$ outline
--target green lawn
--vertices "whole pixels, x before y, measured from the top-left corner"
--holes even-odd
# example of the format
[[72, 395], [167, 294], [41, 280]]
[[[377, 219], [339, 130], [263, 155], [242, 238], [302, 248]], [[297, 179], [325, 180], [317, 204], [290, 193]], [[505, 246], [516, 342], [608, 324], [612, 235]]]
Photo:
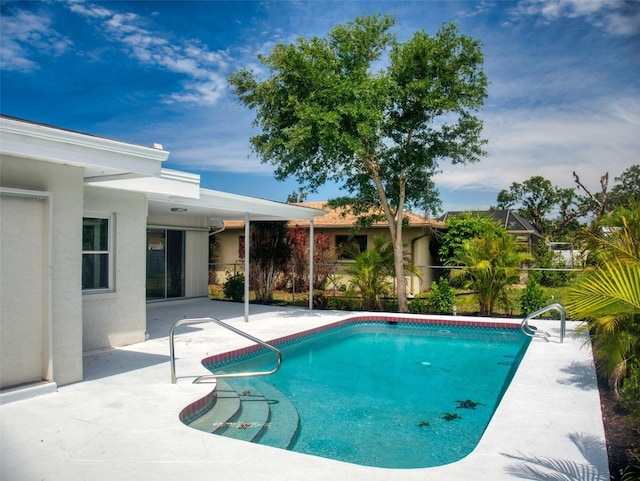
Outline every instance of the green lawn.
[[[457, 314], [462, 315], [478, 315], [478, 304], [473, 293], [459, 289], [455, 289], [455, 293]], [[285, 291], [276, 291], [274, 294], [274, 304], [294, 305], [304, 307], [308, 306], [308, 293], [306, 292], [293, 294]], [[501, 316], [508, 316], [521, 317], [520, 306], [519, 301], [522, 288], [512, 288], [510, 291], [510, 300], [511, 308], [507, 309], [502, 307], [496, 310], [492, 315]], [[568, 289], [568, 286], [555, 288], [543, 288], [548, 301], [547, 304], [558, 303], [562, 303]], [[342, 306], [348, 310], [354, 310], [357, 300], [339, 297], [339, 302], [335, 302], [331, 305], [338, 309]], [[222, 286], [212, 285], [209, 288], [209, 298], [223, 300]], [[255, 302], [255, 295], [253, 291], [250, 292], [250, 302]], [[331, 299], [334, 291], [327, 291], [326, 296]]]

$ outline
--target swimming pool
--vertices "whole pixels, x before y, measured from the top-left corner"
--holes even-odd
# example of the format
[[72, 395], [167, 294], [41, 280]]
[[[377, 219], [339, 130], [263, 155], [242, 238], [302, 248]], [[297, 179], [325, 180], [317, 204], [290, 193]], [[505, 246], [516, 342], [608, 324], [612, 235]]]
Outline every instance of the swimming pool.
[[[380, 319], [353, 319], [327, 328], [273, 341], [282, 350], [284, 361], [281, 370], [252, 387], [251, 381], [229, 381], [230, 385], [255, 408], [257, 397], [253, 394], [270, 386], [265, 401], [273, 405], [292, 403], [300, 418], [288, 448], [295, 451], [363, 465], [390, 468], [415, 468], [435, 466], [457, 461], [471, 452], [479, 441], [528, 346], [529, 340], [515, 325], [490, 327], [420, 322], [391, 322]], [[273, 364], [273, 358], [257, 349], [245, 349], [207, 360], [211, 372], [237, 372], [267, 368]], [[275, 419], [267, 417], [263, 425], [257, 426], [240, 418], [230, 418], [235, 420], [226, 424], [218, 432], [235, 438], [238, 432], [256, 429], [252, 441], [269, 443], [263, 433], [277, 428]]]

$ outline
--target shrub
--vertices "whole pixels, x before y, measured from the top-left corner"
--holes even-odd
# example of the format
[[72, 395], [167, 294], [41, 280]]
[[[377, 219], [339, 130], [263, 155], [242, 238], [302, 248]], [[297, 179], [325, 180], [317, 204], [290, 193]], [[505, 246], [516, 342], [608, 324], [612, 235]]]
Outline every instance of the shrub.
[[563, 269], [567, 267], [566, 262], [555, 254], [553, 250], [544, 242], [538, 243], [536, 265], [538, 267], [546, 270], [538, 271], [539, 280], [540, 284], [546, 287], [558, 287], [566, 285], [569, 279], [568, 272], [560, 270], [556, 271], [548, 269]]
[[229, 299], [235, 302], [241, 302], [244, 297], [244, 287], [245, 277], [243, 273], [237, 273], [228, 277], [223, 286], [224, 299]]
[[627, 375], [624, 379], [622, 387], [620, 391], [620, 400], [623, 407], [635, 418], [640, 418], [640, 363], [630, 362], [628, 368]]
[[547, 305], [546, 297], [542, 288], [535, 278], [536, 277], [530, 277], [520, 296], [520, 304], [521, 314], [525, 316]]
[[413, 300], [409, 301], [409, 311], [414, 314], [437, 313], [447, 313], [451, 312], [454, 304], [454, 293], [452, 288], [446, 278], [442, 277], [437, 281], [432, 283], [430, 291], [418, 294]]
[[451, 312], [454, 304], [454, 293], [452, 288], [446, 278], [442, 277], [437, 282], [433, 282], [430, 290], [427, 295], [427, 299], [431, 312], [446, 313]]
[[415, 299], [410, 300], [408, 304], [409, 312], [415, 314], [424, 314], [429, 312], [429, 306], [427, 298], [428, 293], [420, 293], [413, 298]]

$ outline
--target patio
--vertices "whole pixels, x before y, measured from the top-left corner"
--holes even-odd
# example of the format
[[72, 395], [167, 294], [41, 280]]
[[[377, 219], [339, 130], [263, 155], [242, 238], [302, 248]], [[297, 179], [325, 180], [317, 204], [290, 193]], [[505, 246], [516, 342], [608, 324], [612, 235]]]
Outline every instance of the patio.
[[199, 362], [204, 357], [248, 345], [248, 341], [211, 323], [178, 327], [176, 342], [178, 384], [170, 384], [168, 332], [177, 319], [214, 316], [265, 341], [348, 317], [349, 313], [251, 305], [250, 322], [244, 322], [242, 304], [195, 299], [147, 305], [148, 341], [121, 348], [88, 353], [84, 357], [84, 381], [59, 388], [56, 393], [0, 405], [0, 478], [7, 481], [56, 480], [102, 480], [129, 479], [154, 481], [187, 479], [191, 481], [218, 479], [282, 481], [364, 479], [368, 481], [399, 480], [496, 481], [518, 479], [537, 479], [607, 481], [609, 477], [598, 391], [590, 353], [573, 334], [573, 323], [569, 321], [564, 344], [558, 343], [559, 321], [536, 321], [536, 325], [554, 334], [550, 343], [533, 341], [510, 387], [475, 452], [455, 464], [426, 469], [392, 470], [353, 465], [230, 439], [190, 429], [178, 420], [180, 410], [212, 390], [212, 384], [191, 384], [193, 376], [208, 373]]

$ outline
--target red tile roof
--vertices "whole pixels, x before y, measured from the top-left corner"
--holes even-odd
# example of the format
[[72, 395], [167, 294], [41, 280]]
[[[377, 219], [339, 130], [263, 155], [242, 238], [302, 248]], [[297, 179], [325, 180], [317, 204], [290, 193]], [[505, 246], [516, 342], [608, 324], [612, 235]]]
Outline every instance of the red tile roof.
[[[314, 226], [317, 228], [350, 228], [356, 223], [356, 216], [347, 212], [343, 209], [332, 209], [327, 206], [325, 202], [301, 202], [293, 204], [300, 206], [326, 210], [327, 214], [314, 218]], [[405, 217], [408, 218], [409, 225], [413, 227], [425, 227], [442, 228], [445, 226], [444, 222], [423, 216], [410, 212], [405, 212]], [[225, 221], [226, 228], [239, 228], [244, 226], [244, 221], [230, 221]], [[373, 223], [372, 228], [380, 228], [387, 227], [387, 221], [381, 221]], [[309, 226], [309, 221], [290, 221], [291, 225]]]

